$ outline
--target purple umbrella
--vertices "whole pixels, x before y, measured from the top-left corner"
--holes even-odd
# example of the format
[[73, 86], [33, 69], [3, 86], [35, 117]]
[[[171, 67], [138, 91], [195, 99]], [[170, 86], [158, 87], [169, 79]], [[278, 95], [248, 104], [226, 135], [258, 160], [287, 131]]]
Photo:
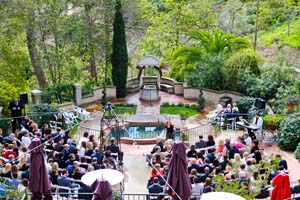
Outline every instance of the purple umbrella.
[[172, 195], [174, 200], [175, 199], [179, 199], [186, 200], [191, 196], [192, 190], [191, 192], [192, 189], [190, 181], [187, 170], [186, 149], [185, 143], [179, 142], [178, 143], [174, 143], [173, 152], [171, 160], [169, 166], [169, 172], [167, 181], [170, 186], [168, 190], [168, 194]]
[[40, 145], [42, 144], [40, 139], [36, 138], [32, 140], [32, 141], [28, 148], [29, 148], [30, 152], [30, 161], [29, 182], [29, 188], [32, 193], [32, 200], [39, 200], [43, 199], [43, 194], [45, 199], [49, 200], [52, 199], [51, 187], [47, 172], [47, 171], [44, 160], [43, 149], [44, 145]]
[[93, 191], [93, 196], [92, 200], [112, 200], [112, 187], [110, 183], [106, 180], [100, 179], [96, 179], [92, 185], [90, 187], [94, 192]]

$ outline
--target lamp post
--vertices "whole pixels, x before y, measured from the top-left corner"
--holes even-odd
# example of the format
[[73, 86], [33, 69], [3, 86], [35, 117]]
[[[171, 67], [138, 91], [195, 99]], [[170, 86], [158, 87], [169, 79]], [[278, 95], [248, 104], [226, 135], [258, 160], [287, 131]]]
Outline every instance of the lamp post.
[[[104, 107], [102, 111], [103, 113], [103, 114], [100, 121], [100, 132], [101, 148], [103, 147], [104, 143], [104, 136], [105, 132], [104, 131], [104, 127], [109, 128], [111, 128], [113, 124], [115, 128], [115, 132], [117, 136], [117, 143], [119, 146], [119, 147], [121, 151], [120, 139], [120, 132], [119, 128], [121, 120], [120, 119], [113, 109], [111, 104], [109, 101]], [[115, 122], [114, 124], [112, 123]]]

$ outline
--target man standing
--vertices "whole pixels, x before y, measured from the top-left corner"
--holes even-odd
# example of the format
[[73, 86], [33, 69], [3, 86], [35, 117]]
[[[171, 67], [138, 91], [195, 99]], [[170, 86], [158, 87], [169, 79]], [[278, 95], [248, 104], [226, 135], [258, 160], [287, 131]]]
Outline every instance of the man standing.
[[[8, 107], [9, 110], [11, 110], [12, 124], [12, 133], [15, 133], [16, 129], [19, 128], [20, 128], [21, 122], [22, 120], [21, 115], [22, 117], [22, 112], [23, 106], [19, 100], [15, 99], [16, 100], [11, 101]], [[18, 121], [18, 126], [17, 124]]]

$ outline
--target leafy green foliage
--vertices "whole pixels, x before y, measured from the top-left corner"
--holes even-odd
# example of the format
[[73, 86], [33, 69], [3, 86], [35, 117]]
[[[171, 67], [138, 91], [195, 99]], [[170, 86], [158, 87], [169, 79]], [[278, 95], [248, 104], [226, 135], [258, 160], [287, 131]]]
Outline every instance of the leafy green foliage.
[[42, 102], [52, 104], [50, 103], [55, 103], [60, 104], [64, 102], [69, 102], [73, 100], [73, 85], [70, 83], [60, 83], [48, 87], [42, 91]]
[[300, 141], [300, 132], [299, 134], [300, 126], [300, 113], [296, 113], [288, 115], [287, 115], [283, 121], [281, 122], [279, 132], [280, 130], [279, 143], [280, 148], [284, 149], [285, 150], [290, 150], [294, 151]]
[[[199, 88], [205, 87], [207, 88], [219, 90], [226, 89], [231, 89], [235, 87], [231, 85], [237, 78], [237, 74], [241, 71], [247, 70], [252, 73], [259, 74], [258, 64], [262, 59], [251, 49], [251, 45], [248, 40], [234, 35], [225, 33], [219, 30], [212, 31], [198, 30], [188, 31], [188, 42], [190, 43], [183, 47], [178, 48], [173, 55], [174, 62], [172, 68], [173, 74], [182, 73], [187, 80], [193, 80], [188, 83]], [[245, 59], [241, 59], [241, 55], [244, 55]], [[235, 61], [239, 59], [239, 63]], [[240, 52], [244, 49], [243, 53]]]
[[54, 119], [54, 115], [55, 115], [60, 112], [59, 111], [58, 109], [48, 104], [34, 104], [29, 106], [30, 110], [30, 111], [28, 114], [29, 117], [41, 127], [44, 124], [48, 124], [50, 120], [52, 120]]
[[204, 99], [203, 95], [199, 95], [197, 109], [199, 112], [203, 111], [203, 110], [205, 106], [205, 97]]
[[113, 43], [112, 45], [113, 49], [111, 61], [112, 61], [112, 79], [117, 91], [117, 97], [122, 98], [126, 96], [127, 92], [126, 83], [127, 83], [128, 65], [128, 58], [126, 40], [125, 27], [122, 13], [121, 12], [121, 1], [117, 0], [116, 8], [115, 17], [113, 25]]
[[3, 113], [8, 116], [10, 114], [8, 108], [9, 102], [15, 99], [19, 99], [19, 95], [22, 91], [22, 88], [15, 87], [15, 86], [6, 81], [2, 81], [4, 80], [0, 81], [0, 106], [3, 107]]
[[298, 143], [297, 147], [294, 153], [296, 159], [300, 160], [300, 143]]
[[273, 115], [275, 114], [271, 115], [272, 114], [263, 116], [263, 127], [264, 129], [268, 129], [269, 125], [274, 125], [276, 129], [279, 128], [280, 125], [282, 120], [285, 118], [285, 115], [277, 114]]
[[253, 106], [255, 102], [255, 98], [249, 97], [244, 97], [236, 101], [237, 107], [239, 108], [239, 112], [242, 113], [248, 113]]

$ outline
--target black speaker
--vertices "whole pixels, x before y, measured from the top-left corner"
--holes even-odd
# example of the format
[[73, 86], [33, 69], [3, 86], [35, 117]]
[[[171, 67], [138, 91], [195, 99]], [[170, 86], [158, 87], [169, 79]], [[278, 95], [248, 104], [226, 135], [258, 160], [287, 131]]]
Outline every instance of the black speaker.
[[264, 99], [258, 98], [255, 100], [255, 105], [254, 103], [255, 108], [260, 109], [265, 109], [266, 103], [266, 101]]
[[20, 93], [20, 101], [24, 106], [24, 104], [28, 104], [28, 94], [26, 93]]

